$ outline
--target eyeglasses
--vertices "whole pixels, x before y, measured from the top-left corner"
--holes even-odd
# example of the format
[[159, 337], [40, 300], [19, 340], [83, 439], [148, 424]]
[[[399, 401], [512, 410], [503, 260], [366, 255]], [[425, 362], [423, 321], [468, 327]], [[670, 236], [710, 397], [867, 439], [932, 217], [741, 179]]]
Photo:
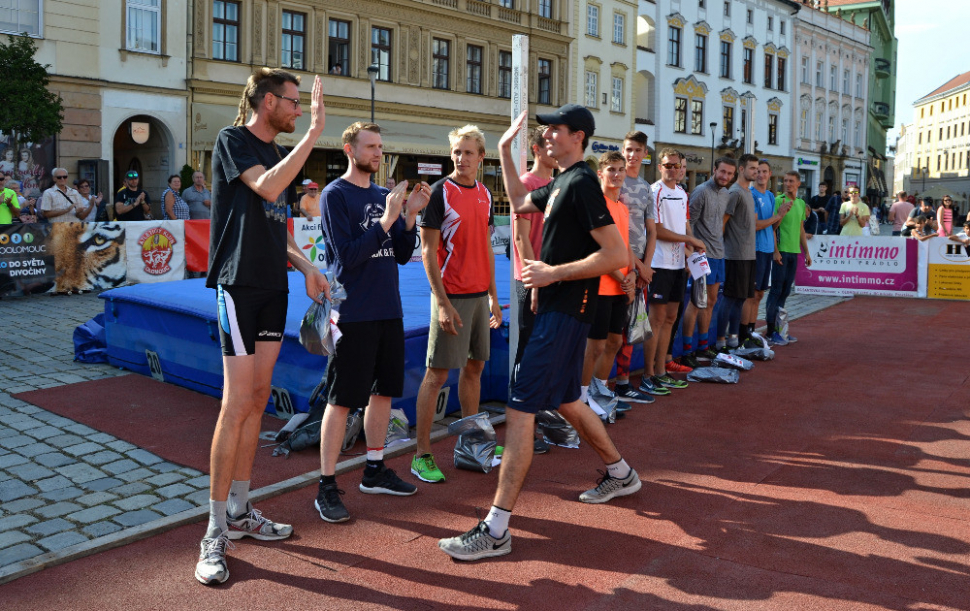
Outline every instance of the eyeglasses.
[[281, 95], [272, 92], [268, 92], [276, 97], [285, 100], [287, 100], [293, 103], [294, 109], [300, 108], [300, 100]]
[[663, 168], [670, 169], [676, 169], [680, 167], [680, 163], [667, 163], [665, 164], [661, 164]]
[[68, 176], [66, 175], [59, 175], [52, 178], [55, 178], [57, 180], [64, 180], [68, 178]]

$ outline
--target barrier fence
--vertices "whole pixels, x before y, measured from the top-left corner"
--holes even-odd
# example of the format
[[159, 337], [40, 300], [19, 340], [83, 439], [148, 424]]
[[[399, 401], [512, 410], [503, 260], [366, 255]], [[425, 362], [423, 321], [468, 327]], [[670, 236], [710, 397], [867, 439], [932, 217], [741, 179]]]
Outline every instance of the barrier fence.
[[[161, 282], [184, 279], [186, 272], [206, 272], [208, 258], [209, 220], [94, 223], [13, 224], [0, 227], [0, 296], [31, 294], [55, 290], [59, 292], [108, 289], [126, 284]], [[829, 295], [869, 295], [970, 300], [970, 248], [951, 239], [935, 237], [925, 241], [899, 237], [849, 237], [815, 235], [808, 243], [813, 266], [805, 267], [803, 255], [796, 276], [796, 292]], [[325, 268], [324, 245], [320, 223], [291, 218], [288, 226], [297, 244], [317, 267]], [[498, 256], [503, 256], [508, 227], [497, 227], [492, 242]], [[412, 261], [420, 262], [420, 247], [415, 251]]]

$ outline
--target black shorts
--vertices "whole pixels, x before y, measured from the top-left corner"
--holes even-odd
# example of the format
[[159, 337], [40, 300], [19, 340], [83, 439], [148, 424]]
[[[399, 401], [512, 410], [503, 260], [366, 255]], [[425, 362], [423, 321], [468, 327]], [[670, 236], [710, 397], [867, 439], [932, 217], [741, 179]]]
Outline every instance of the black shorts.
[[755, 281], [757, 260], [732, 260], [728, 259], [725, 263], [726, 280], [723, 286], [724, 296], [737, 299], [746, 299], [754, 297], [755, 293]]
[[686, 282], [687, 278], [685, 269], [676, 270], [661, 268], [655, 268], [653, 279], [648, 288], [648, 303], [666, 304], [672, 300], [679, 303], [683, 301], [686, 288]]
[[508, 407], [523, 412], [533, 414], [540, 410], [556, 410], [560, 405], [578, 401], [581, 391], [582, 368], [587, 337], [590, 325], [582, 322], [567, 314], [553, 311], [538, 314], [521, 362], [514, 368]]
[[328, 403], [351, 409], [367, 407], [371, 395], [398, 397], [403, 396], [405, 363], [404, 352], [404, 332], [402, 319], [388, 319], [390, 320], [336, 323], [341, 335], [335, 345], [335, 354], [329, 357], [327, 367]]
[[282, 342], [285, 324], [288, 296], [286, 292], [245, 286], [225, 286], [220, 284], [217, 288], [218, 312], [221, 344], [223, 356], [237, 356], [254, 355], [256, 341]]
[[606, 340], [609, 334], [622, 334], [628, 323], [628, 296], [600, 295], [597, 299], [593, 322], [588, 335], [588, 339], [597, 340]]

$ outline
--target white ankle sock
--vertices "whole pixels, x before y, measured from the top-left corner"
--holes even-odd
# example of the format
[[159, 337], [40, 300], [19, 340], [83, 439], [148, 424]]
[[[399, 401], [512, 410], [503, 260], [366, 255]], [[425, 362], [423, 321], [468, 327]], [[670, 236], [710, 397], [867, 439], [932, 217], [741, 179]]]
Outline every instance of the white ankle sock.
[[206, 537], [213, 538], [228, 530], [227, 517], [227, 501], [216, 501], [210, 499], [210, 507], [209, 522], [206, 534]]
[[581, 392], [580, 401], [583, 402], [587, 402], [588, 400], [588, 386], [581, 386]]
[[508, 529], [508, 525], [511, 514], [511, 512], [497, 507], [493, 505], [490, 510], [484, 521], [488, 525], [490, 534], [496, 538], [501, 538]]
[[231, 486], [227, 502], [227, 512], [234, 518], [241, 516], [249, 511], [248, 500], [250, 481], [237, 481], [233, 480]]
[[607, 464], [607, 469], [610, 476], [618, 479], [622, 479], [628, 476], [631, 469], [624, 459], [621, 458], [621, 460], [608, 466]]

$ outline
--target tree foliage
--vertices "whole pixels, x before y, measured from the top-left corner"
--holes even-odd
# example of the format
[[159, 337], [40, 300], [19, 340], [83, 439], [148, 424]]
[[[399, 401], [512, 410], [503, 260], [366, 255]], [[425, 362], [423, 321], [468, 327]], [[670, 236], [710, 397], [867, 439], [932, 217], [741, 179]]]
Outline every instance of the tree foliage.
[[[63, 105], [61, 97], [48, 89], [49, 80], [48, 65], [41, 65], [35, 59], [37, 48], [36, 42], [25, 33], [21, 36], [0, 37], [0, 74], [4, 75], [5, 84], [0, 89], [0, 131], [14, 134], [20, 141], [37, 142], [60, 132], [62, 128]], [[3, 38], [9, 39], [5, 44]]]

